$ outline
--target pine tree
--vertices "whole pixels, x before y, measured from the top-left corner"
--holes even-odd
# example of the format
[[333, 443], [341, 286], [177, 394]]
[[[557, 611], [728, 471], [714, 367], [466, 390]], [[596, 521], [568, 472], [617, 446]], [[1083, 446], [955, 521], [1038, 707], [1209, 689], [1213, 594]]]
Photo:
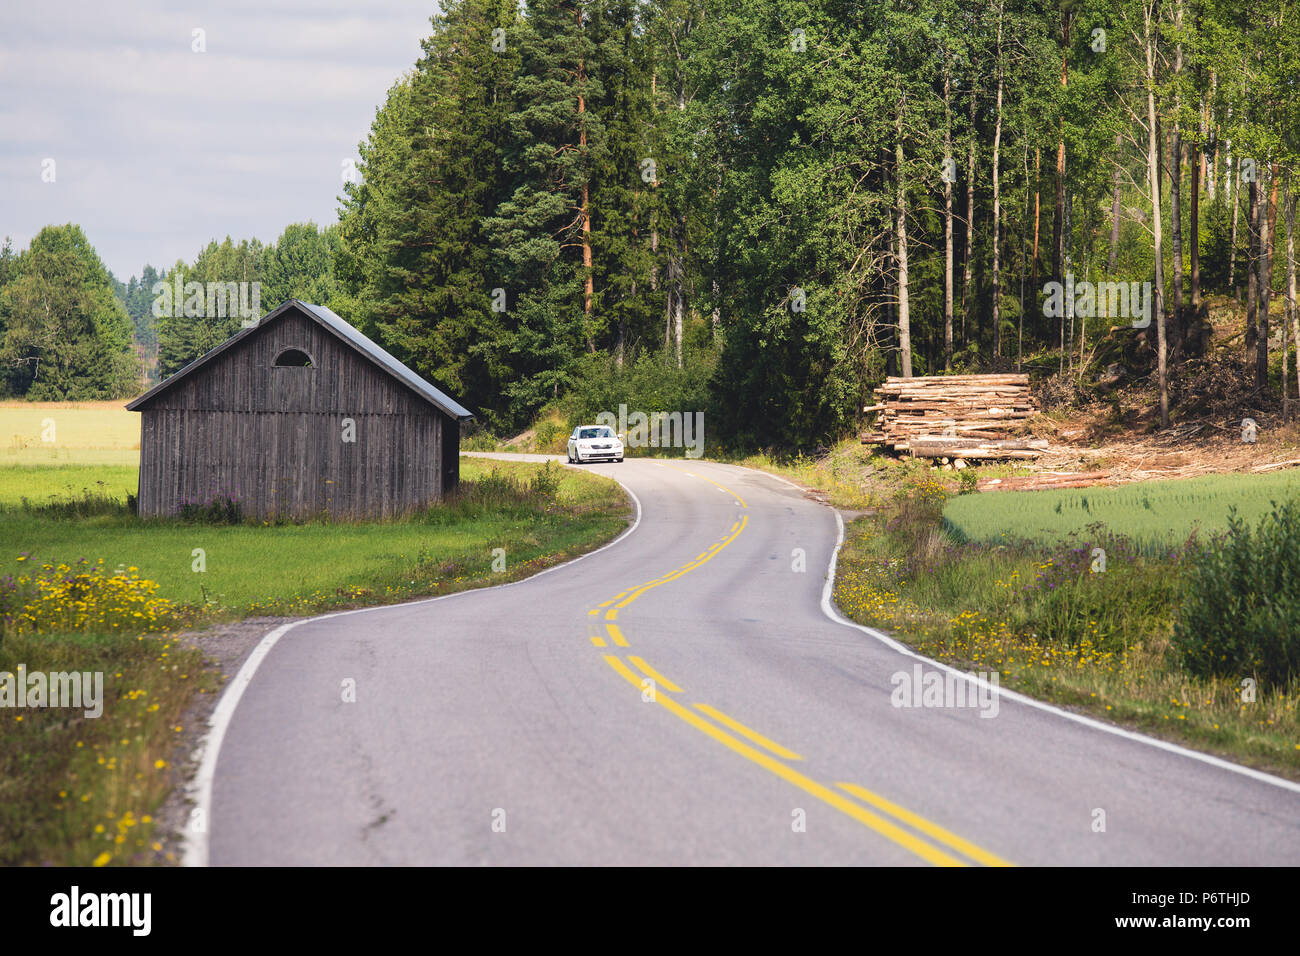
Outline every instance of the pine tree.
[[517, 63], [520, 27], [514, 5], [504, 0], [457, 0], [432, 19], [433, 31], [413, 74], [394, 86], [360, 149], [362, 182], [345, 186], [338, 271], [340, 281], [359, 303], [345, 308], [360, 325], [429, 378], [458, 394], [474, 395], [485, 405], [483, 418], [494, 419], [503, 382], [511, 378], [511, 368], [501, 359], [507, 331], [505, 314], [492, 311], [494, 289], [505, 285], [492, 263], [483, 223], [502, 195], [499, 155], [505, 138], [510, 79]]

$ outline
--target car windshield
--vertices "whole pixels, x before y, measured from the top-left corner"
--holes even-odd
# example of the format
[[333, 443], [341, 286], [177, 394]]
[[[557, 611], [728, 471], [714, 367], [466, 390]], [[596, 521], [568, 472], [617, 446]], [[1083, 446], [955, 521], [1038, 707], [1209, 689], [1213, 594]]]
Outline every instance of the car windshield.
[[579, 439], [613, 438], [613, 434], [611, 429], [607, 427], [594, 427], [592, 428], [583, 428], [579, 430]]

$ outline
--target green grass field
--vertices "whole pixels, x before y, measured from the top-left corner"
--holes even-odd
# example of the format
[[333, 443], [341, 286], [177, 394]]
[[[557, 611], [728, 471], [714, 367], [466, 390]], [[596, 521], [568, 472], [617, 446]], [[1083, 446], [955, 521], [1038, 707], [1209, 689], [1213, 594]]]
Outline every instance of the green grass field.
[[1061, 542], [1099, 522], [1148, 550], [1182, 543], [1195, 530], [1201, 537], [1225, 530], [1230, 509], [1235, 506], [1241, 518], [1251, 524], [1270, 510], [1272, 501], [1281, 501], [1300, 492], [1300, 471], [1287, 471], [1259, 475], [1223, 474], [1176, 481], [1142, 482], [1113, 487], [1036, 491], [986, 493], [958, 496], [948, 501], [943, 514], [945, 531], [957, 541], [989, 543], [1010, 540]]
[[[177, 521], [142, 522], [123, 514], [61, 519], [28, 513], [12, 505], [20, 499], [41, 500], [51, 491], [62, 496], [103, 482], [114, 495], [135, 489], [135, 471], [118, 466], [108, 469], [73, 466], [46, 469], [27, 466], [0, 470], [0, 541], [0, 574], [18, 574], [39, 564], [73, 563], [82, 557], [111, 569], [122, 564], [159, 583], [159, 594], [181, 604], [203, 604], [220, 611], [239, 614], [309, 610], [333, 605], [352, 596], [368, 602], [430, 592], [432, 573], [440, 568], [447, 580], [436, 582], [444, 591], [490, 571], [494, 548], [504, 548], [507, 573], [551, 553], [567, 553], [595, 537], [603, 539], [623, 524], [621, 494], [613, 484], [589, 474], [565, 470], [560, 477], [556, 509], [548, 512], [531, 508], [461, 509], [435, 507], [427, 515], [400, 521], [337, 524], [318, 521], [273, 526], [188, 524]], [[539, 466], [462, 458], [462, 479], [468, 485], [494, 472], [526, 480]], [[202, 550], [204, 571], [195, 571], [196, 549]]]
[[[590, 540], [602, 539], [620, 524], [621, 496], [614, 484], [577, 472], [565, 472], [560, 479], [556, 511], [546, 514], [531, 508], [480, 509], [471, 514], [435, 509], [419, 520], [342, 524], [318, 522], [270, 527], [141, 522], [122, 514], [61, 520], [27, 512], [21, 507], [79, 498], [88, 492], [123, 499], [137, 489], [139, 414], [127, 412], [121, 402], [47, 403], [0, 402], [0, 436], [14, 436], [0, 463], [0, 575], [20, 572], [38, 563], [71, 563], [82, 557], [109, 567], [139, 567], [141, 575], [160, 583], [159, 594], [180, 603], [197, 604], [235, 614], [320, 608], [354, 593], [369, 601], [427, 592], [431, 568], [452, 569], [438, 586], [446, 590], [491, 568], [493, 548], [505, 548], [508, 573], [549, 553], [566, 554]], [[526, 480], [537, 466], [464, 458], [461, 476], [469, 484], [493, 472]], [[206, 571], [194, 572], [195, 548], [204, 551]]]

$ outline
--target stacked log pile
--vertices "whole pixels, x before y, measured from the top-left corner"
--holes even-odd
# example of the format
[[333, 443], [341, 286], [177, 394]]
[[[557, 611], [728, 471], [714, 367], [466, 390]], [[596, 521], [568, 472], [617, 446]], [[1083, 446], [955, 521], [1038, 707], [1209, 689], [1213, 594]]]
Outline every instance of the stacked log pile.
[[874, 430], [862, 436], [863, 443], [876, 443], [916, 457], [978, 459], [1036, 459], [1047, 447], [1047, 441], [1009, 437], [1009, 428], [1033, 415], [1038, 407], [1030, 394], [1027, 374], [988, 374], [904, 378], [891, 377], [875, 391], [877, 403], [863, 410], [879, 413]]

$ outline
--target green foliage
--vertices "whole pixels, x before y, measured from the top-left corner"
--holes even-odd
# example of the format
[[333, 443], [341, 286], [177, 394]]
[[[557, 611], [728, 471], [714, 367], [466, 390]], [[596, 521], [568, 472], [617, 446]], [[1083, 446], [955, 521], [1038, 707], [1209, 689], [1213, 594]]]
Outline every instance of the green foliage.
[[155, 285], [162, 277], [152, 265], [145, 264], [139, 279], [132, 275], [123, 291], [123, 303], [131, 319], [134, 330], [133, 340], [149, 354], [155, 353], [157, 348], [157, 331], [152, 309], [155, 294], [153, 290]]
[[[474, 404], [485, 426], [516, 425], [521, 418], [503, 392], [508, 383], [524, 390], [536, 342], [517, 342], [512, 325], [523, 289], [510, 284], [493, 266], [483, 221], [509, 192], [499, 156], [511, 129], [506, 123], [511, 80], [519, 70], [519, 38], [517, 5], [506, 0], [455, 0], [432, 18], [432, 34], [423, 44], [424, 54], [411, 74], [394, 85], [359, 150], [362, 182], [345, 184], [337, 268], [338, 280], [356, 303], [347, 317], [426, 377]], [[508, 313], [492, 312], [492, 289], [506, 289]], [[493, 29], [507, 30], [505, 51], [493, 51]], [[553, 391], [560, 382], [546, 381], [539, 387]]]
[[[212, 242], [200, 252], [192, 265], [178, 262], [160, 279], [167, 288], [151, 299], [151, 314], [157, 317], [160, 371], [166, 377], [215, 347], [240, 330], [245, 319], [255, 320], [292, 298], [337, 310], [347, 318], [354, 317], [355, 303], [336, 278], [336, 264], [341, 238], [340, 227], [318, 228], [313, 222], [290, 224], [273, 244], [264, 247], [258, 240]], [[178, 299], [174, 291], [178, 281], [183, 292]]]
[[[234, 243], [228, 235], [222, 243], [211, 241], [199, 254], [192, 265], [178, 261], [161, 279], [167, 287], [151, 306], [158, 328], [160, 373], [166, 377], [222, 343], [241, 329], [243, 305], [254, 313], [249, 319], [260, 318], [265, 307], [253, 308], [253, 283], [261, 283], [265, 268], [266, 248], [256, 239]], [[244, 289], [230, 289], [228, 283], [249, 283]], [[182, 291], [179, 297], [174, 293], [178, 283]]]
[[7, 279], [0, 291], [0, 361], [4, 366], [8, 392], [41, 401], [110, 399], [133, 395], [140, 390], [141, 375], [139, 362], [131, 347], [131, 322], [115, 295], [109, 274], [79, 226], [45, 226], [24, 252], [8, 261], [4, 269]]
[[275, 243], [266, 248], [263, 260], [261, 297], [266, 312], [291, 298], [337, 310], [342, 293], [334, 273], [334, 264], [340, 242], [340, 232], [337, 226], [320, 229], [312, 222], [288, 225]]
[[461, 451], [497, 451], [501, 442], [487, 430], [480, 428], [472, 431], [463, 430], [461, 435], [460, 446]]
[[533, 499], [543, 502], [553, 501], [559, 492], [560, 484], [560, 468], [554, 461], [548, 461], [529, 479], [528, 490]]
[[[1256, 161], [1260, 188], [1283, 199], [1300, 158], [1300, 113], [1294, 76], [1300, 67], [1300, 18], [1268, 9], [1252, 20], [1225, 3], [1150, 7], [1127, 0], [1074, 0], [1066, 5], [923, 0], [860, 11], [837, 0], [529, 0], [448, 0], [434, 17], [415, 68], [394, 84], [359, 149], [361, 178], [345, 185], [338, 228], [292, 224], [274, 244], [215, 242], [164, 277], [188, 282], [260, 282], [267, 309], [292, 296], [329, 305], [427, 378], [461, 398], [499, 435], [519, 429], [567, 397], [584, 412], [620, 403], [594, 400], [593, 363], [656, 361], [702, 375], [692, 352], [708, 352], [706, 394], [665, 403], [707, 409], [711, 436], [736, 449], [815, 450], [855, 432], [873, 385], [902, 366], [902, 301], [909, 302], [909, 366], [916, 372], [1003, 370], [1023, 346], [1033, 373], [1080, 361], [1093, 368], [1116, 362], [1139, 378], [1155, 363], [1154, 335], [1043, 316], [1041, 283], [1067, 270], [1082, 280], [1146, 281], [1155, 275], [1154, 218], [1165, 224], [1165, 300], [1171, 311], [1188, 298], [1170, 284], [1190, 277], [1191, 171], [1208, 168], [1198, 215], [1201, 291], [1223, 290], [1232, 263], [1240, 287], [1249, 260], [1243, 189], [1227, 189], [1227, 159]], [[236, 318], [176, 311], [156, 324], [144, 309], [156, 277], [152, 268], [117, 290], [148, 366], [157, 338], [162, 373], [173, 372], [238, 329]], [[1165, 172], [1157, 209], [1147, 194], [1146, 87], [1152, 87], [1157, 155], [1184, 150]], [[16, 259], [7, 245], [0, 260], [0, 303], [17, 300]], [[9, 390], [26, 395], [34, 356], [9, 354]], [[1186, 314], [1170, 316], [1176, 381]], [[1274, 281], [1281, 283], [1284, 209], [1278, 209]], [[952, 292], [952, 355], [945, 341], [946, 292]], [[112, 378], [111, 362], [80, 363]], [[48, 394], [71, 394], [51, 373]]]
[[1274, 506], [1252, 530], [1234, 509], [1229, 517], [1227, 534], [1202, 550], [1188, 571], [1172, 639], [1187, 668], [1198, 676], [1254, 677], [1273, 685], [1282, 685], [1300, 673], [1300, 502], [1293, 498]]
[[571, 433], [562, 423], [551, 420], [541, 420], [534, 428], [534, 449], [540, 452], [558, 452], [563, 448], [567, 448], [567, 437]]
[[685, 352], [682, 366], [678, 367], [670, 353], [643, 351], [620, 364], [616, 356], [599, 354], [584, 356], [575, 371], [568, 393], [560, 405], [570, 428], [595, 422], [601, 412], [618, 416], [620, 405], [626, 405], [630, 412], [639, 411], [648, 415], [655, 412], [706, 412], [706, 427], [709, 427], [711, 400], [708, 383], [717, 362], [717, 352], [709, 347]]

